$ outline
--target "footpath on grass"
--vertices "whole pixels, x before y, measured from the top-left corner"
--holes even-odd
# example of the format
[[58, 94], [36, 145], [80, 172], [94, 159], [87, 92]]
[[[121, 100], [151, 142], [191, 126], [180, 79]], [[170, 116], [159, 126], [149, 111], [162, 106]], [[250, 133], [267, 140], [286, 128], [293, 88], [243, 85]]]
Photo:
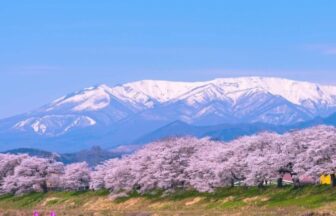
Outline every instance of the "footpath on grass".
[[51, 215], [51, 211], [58, 215], [66, 215], [73, 216], [128, 215], [133, 216], [138, 215], [145, 216], [153, 215], [157, 216], [164, 215], [187, 215], [253, 215], [284, 215], [321, 216], [336, 215], [336, 189], [329, 186], [320, 186], [307, 186], [297, 189], [290, 187], [279, 188], [271, 187], [258, 188], [256, 187], [245, 187], [223, 188], [211, 193], [201, 193], [194, 191], [176, 191], [171, 193], [167, 193], [162, 191], [154, 191], [142, 195], [135, 192], [127, 196], [116, 198], [109, 195], [108, 191], [62, 192], [34, 193], [21, 196], [6, 195], [0, 196], [0, 216], [33, 215], [34, 212], [39, 215]]

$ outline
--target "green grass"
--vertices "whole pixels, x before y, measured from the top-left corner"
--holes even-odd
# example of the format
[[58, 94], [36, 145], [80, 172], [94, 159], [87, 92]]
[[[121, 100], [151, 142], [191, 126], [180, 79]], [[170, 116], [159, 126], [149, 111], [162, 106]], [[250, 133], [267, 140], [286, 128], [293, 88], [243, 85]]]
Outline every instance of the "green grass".
[[[228, 210], [237, 211], [250, 208], [254, 209], [303, 209], [311, 211], [315, 211], [321, 207], [333, 205], [336, 213], [336, 189], [329, 186], [323, 186], [307, 186], [297, 189], [295, 189], [289, 186], [281, 188], [277, 188], [272, 186], [262, 188], [250, 187], [221, 188], [211, 193], [202, 193], [192, 190], [179, 190], [172, 193], [166, 193], [161, 190], [156, 190], [143, 194], [136, 192], [129, 194], [129, 196], [112, 201], [108, 199], [109, 192], [105, 190], [96, 191], [72, 192], [61, 192], [33, 193], [21, 196], [6, 195], [0, 196], [0, 209], [13, 209], [17, 210], [22, 209], [47, 208], [70, 209], [74, 210], [79, 209], [83, 210], [83, 206], [100, 198], [109, 203], [114, 203], [122, 206], [122, 204], [137, 198], [141, 198], [137, 206], [142, 209], [153, 203], [163, 203], [161, 210], [182, 210], [221, 211]], [[197, 204], [185, 205], [189, 202], [199, 197]]]
[[0, 208], [7, 209], [22, 209], [26, 208], [30, 209], [42, 203], [46, 198], [51, 197], [59, 198], [57, 199], [48, 201], [47, 204], [49, 206], [65, 202], [69, 200], [73, 200], [78, 206], [84, 202], [98, 196], [107, 196], [109, 191], [103, 190], [99, 191], [95, 191], [75, 192], [59, 192], [37, 193], [32, 193], [19, 196], [10, 195], [6, 195], [0, 196]]
[[13, 206], [16, 208], [29, 208], [33, 207], [44, 199], [45, 194], [41, 193], [32, 193], [28, 194], [20, 196], [15, 196], [9, 195], [1, 196], [0, 199], [1, 206], [9, 207]]
[[292, 205], [301, 206], [309, 208], [317, 208], [327, 203], [336, 202], [336, 188], [331, 188], [327, 186], [315, 186], [313, 187], [306, 187], [298, 189], [290, 189], [283, 191], [279, 191], [272, 196], [267, 205], [274, 206], [287, 206]]
[[296, 206], [310, 209], [314, 209], [330, 203], [336, 202], [336, 188], [332, 188], [329, 186], [317, 185], [319, 186], [307, 186], [296, 189], [290, 186], [286, 186], [282, 188], [276, 188], [275, 186], [271, 186], [262, 188], [252, 187], [243, 187], [221, 188], [211, 193], [201, 193], [193, 190], [185, 191], [175, 191], [174, 193], [166, 194], [162, 191], [158, 190], [149, 193], [141, 194], [134, 192], [127, 197], [120, 198], [116, 200], [119, 203], [125, 202], [130, 199], [142, 197], [152, 201], [179, 201], [199, 197], [203, 198], [203, 203], [207, 204], [207, 208], [214, 208], [219, 209], [234, 208], [246, 206], [267, 207], [287, 207]]

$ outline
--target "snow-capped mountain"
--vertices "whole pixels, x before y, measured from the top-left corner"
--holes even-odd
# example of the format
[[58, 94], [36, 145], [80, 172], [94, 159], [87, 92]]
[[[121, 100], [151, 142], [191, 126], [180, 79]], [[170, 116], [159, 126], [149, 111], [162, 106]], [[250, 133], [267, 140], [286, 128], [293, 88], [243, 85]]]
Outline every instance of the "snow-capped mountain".
[[176, 121], [181, 121], [194, 125], [208, 125], [242, 123], [264, 123], [276, 125], [287, 125], [310, 120], [319, 116], [324, 117], [336, 111], [336, 86], [330, 86], [278, 78], [256, 77], [243, 77], [239, 78], [224, 78], [203, 82], [180, 82], [149, 80], [128, 83], [111, 87], [103, 85], [87, 88], [60, 98], [34, 111], [0, 121], [0, 139], [2, 134], [29, 134], [29, 137], [35, 136], [46, 137], [61, 137], [68, 134], [74, 134], [78, 136], [89, 135], [95, 137], [108, 136], [114, 143], [126, 143], [167, 124]]
[[251, 77], [243, 77], [241, 78], [225, 78], [202, 82], [180, 82], [145, 80], [111, 87], [104, 85], [88, 88], [60, 98], [45, 106], [33, 112], [26, 114], [24, 118], [12, 125], [12, 129], [24, 131], [31, 130], [37, 133], [51, 136], [63, 134], [74, 129], [98, 125], [113, 126], [126, 121], [132, 121], [132, 118], [168, 122], [179, 120], [194, 124], [207, 125], [221, 123], [247, 123], [260, 122], [274, 124], [289, 124], [311, 119], [317, 116], [327, 116], [336, 110], [336, 86], [329, 86], [277, 78]]

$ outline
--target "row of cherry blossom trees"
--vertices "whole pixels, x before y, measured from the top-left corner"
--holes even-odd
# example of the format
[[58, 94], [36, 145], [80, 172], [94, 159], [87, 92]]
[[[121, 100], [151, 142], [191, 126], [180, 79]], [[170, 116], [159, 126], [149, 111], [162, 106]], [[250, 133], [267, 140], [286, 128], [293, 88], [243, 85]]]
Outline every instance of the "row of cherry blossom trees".
[[7, 193], [20, 194], [34, 191], [65, 190], [84, 190], [89, 189], [96, 190], [104, 188], [109, 190], [113, 193], [126, 192], [136, 190], [142, 193], [155, 189], [171, 190], [180, 189], [195, 189], [202, 192], [210, 192], [219, 187], [232, 186], [238, 181], [246, 185], [261, 185], [267, 182], [274, 181], [278, 176], [278, 169], [291, 161], [294, 170], [302, 178], [309, 178], [316, 183], [321, 174], [336, 173], [336, 127], [319, 126], [312, 128], [288, 133], [281, 135], [266, 132], [252, 136], [242, 138], [229, 142], [212, 141], [207, 138], [199, 139], [191, 137], [171, 138], [155, 142], [147, 145], [133, 154], [118, 158], [108, 160], [92, 169], [85, 163], [78, 163], [65, 165], [52, 159], [46, 159], [21, 155], [0, 154], [0, 193]]
[[93, 189], [106, 188], [113, 192], [137, 190], [143, 192], [158, 188], [166, 190], [173, 190], [179, 188], [191, 188], [201, 191], [212, 191], [217, 187], [233, 186], [236, 181], [246, 185], [261, 185], [267, 182], [275, 181], [278, 177], [278, 170], [289, 163], [293, 163], [293, 169], [301, 179], [305, 179], [317, 183], [321, 174], [336, 173], [336, 127], [320, 126], [312, 128], [290, 132], [283, 135], [265, 132], [252, 136], [248, 136], [226, 143], [189, 137], [167, 139], [150, 144], [133, 154], [122, 158], [109, 160], [95, 168], [91, 175], [92, 180], [89, 186]]
[[63, 163], [55, 161], [56, 160], [35, 157], [31, 157], [27, 155], [0, 154], [0, 193], [22, 194], [32, 192], [46, 192], [50, 190], [80, 190], [89, 188], [90, 178], [90, 169], [86, 163], [76, 163], [65, 166]]

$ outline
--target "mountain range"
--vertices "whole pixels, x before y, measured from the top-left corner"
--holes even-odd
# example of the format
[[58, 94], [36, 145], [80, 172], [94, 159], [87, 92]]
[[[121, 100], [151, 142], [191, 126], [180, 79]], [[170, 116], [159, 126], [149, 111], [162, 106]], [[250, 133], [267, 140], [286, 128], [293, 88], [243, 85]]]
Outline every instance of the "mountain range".
[[202, 82], [181, 82], [150, 80], [138, 81], [110, 87], [105, 84], [84, 89], [62, 97], [33, 111], [0, 120], [0, 150], [21, 147], [31, 147], [64, 152], [75, 151], [97, 145], [107, 148], [114, 148], [121, 145], [139, 144], [170, 135], [182, 135], [210, 136], [216, 139], [228, 139], [264, 130], [269, 130], [281, 132], [294, 128], [317, 124], [336, 112], [336, 86], [319, 84], [272, 77], [242, 77], [238, 78], [223, 78]]
[[242, 136], [247, 136], [267, 131], [270, 132], [275, 132], [281, 134], [293, 130], [298, 130], [315, 126], [319, 125], [323, 125], [336, 126], [336, 114], [323, 118], [318, 117], [310, 121], [300, 122], [295, 124], [287, 125], [275, 125], [262, 123], [240, 124], [223, 124], [207, 126], [198, 126], [192, 125], [179, 121], [172, 122], [172, 123], [160, 128], [145, 135], [136, 140], [134, 143], [140, 144], [144, 144], [165, 138], [169, 137], [184, 136], [194, 136], [199, 138], [208, 137], [215, 140], [229, 141], [238, 138]]
[[31, 156], [34, 156], [42, 158], [51, 158], [64, 163], [64, 164], [68, 164], [80, 162], [87, 162], [89, 166], [93, 167], [106, 160], [113, 158], [117, 158], [121, 156], [121, 154], [111, 152], [111, 151], [104, 150], [97, 146], [93, 146], [92, 148], [86, 150], [82, 150], [78, 152], [60, 154], [46, 151], [37, 149], [27, 148], [21, 148], [9, 150], [3, 152], [1, 153], [16, 154], [27, 154]]

